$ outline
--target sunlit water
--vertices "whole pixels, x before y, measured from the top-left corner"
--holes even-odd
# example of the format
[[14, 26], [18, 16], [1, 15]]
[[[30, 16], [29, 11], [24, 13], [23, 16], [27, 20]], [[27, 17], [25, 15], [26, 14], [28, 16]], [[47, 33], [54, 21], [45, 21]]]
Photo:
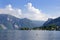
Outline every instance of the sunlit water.
[[60, 40], [60, 31], [46, 31], [34, 30], [27, 30], [29, 31], [25, 30], [0, 30], [0, 40]]

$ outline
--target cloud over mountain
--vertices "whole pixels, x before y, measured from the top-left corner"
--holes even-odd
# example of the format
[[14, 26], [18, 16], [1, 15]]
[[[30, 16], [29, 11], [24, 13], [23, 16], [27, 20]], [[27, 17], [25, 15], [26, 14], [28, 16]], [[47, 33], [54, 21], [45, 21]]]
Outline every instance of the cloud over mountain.
[[21, 14], [21, 9], [16, 9], [12, 8], [12, 5], [10, 4], [8, 5], [4, 8], [0, 8], [0, 14], [7, 14], [12, 15], [16, 17], [20, 18]]

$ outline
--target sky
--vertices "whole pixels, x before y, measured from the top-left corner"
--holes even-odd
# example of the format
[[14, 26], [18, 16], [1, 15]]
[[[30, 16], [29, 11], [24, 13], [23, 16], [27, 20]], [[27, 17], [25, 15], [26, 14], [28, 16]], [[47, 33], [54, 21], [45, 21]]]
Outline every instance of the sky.
[[45, 21], [49, 18], [55, 18], [60, 17], [60, 0], [0, 0], [0, 14], [7, 14], [12, 15], [18, 18], [27, 18], [33, 20], [44, 20]]

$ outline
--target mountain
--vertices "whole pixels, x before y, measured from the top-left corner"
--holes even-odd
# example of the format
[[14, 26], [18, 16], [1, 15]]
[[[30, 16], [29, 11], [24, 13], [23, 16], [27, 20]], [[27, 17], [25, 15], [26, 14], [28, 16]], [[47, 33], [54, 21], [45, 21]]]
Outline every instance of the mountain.
[[24, 27], [33, 28], [34, 27], [38, 27], [39, 25], [39, 27], [45, 22], [39, 21], [34, 21], [33, 19], [33, 21], [29, 19], [25, 18], [22, 19], [14, 17], [14, 16], [6, 14], [0, 14], [0, 29], [13, 29], [11, 30], [16, 29], [18, 29]]
[[49, 22], [49, 20], [44, 23], [44, 24], [42, 25], [47, 26], [51, 24], [55, 24], [56, 26], [60, 26], [60, 17], [57, 18], [53, 19], [52, 18]]
[[42, 25], [45, 26], [49, 25], [49, 21], [50, 23], [53, 19], [52, 18], [48, 18], [48, 20]]

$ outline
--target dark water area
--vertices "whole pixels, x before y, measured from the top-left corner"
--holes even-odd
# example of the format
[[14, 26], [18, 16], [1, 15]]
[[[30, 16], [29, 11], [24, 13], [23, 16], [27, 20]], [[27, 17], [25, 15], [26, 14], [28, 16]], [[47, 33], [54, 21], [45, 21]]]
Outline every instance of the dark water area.
[[60, 40], [60, 31], [47, 31], [35, 30], [0, 30], [0, 40]]

